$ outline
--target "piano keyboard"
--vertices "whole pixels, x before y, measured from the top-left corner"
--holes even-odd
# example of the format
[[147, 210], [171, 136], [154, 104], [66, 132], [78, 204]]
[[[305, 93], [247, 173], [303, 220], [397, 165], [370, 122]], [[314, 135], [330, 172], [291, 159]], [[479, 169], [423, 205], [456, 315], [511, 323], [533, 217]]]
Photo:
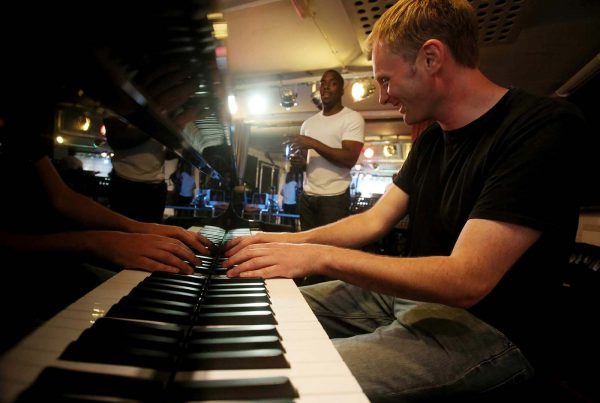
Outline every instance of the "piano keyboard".
[[[220, 273], [219, 262], [206, 258], [196, 269], [197, 275], [186, 276], [126, 270], [120, 272], [58, 314], [23, 340], [0, 358], [0, 402], [48, 400], [50, 392], [62, 397], [94, 399], [101, 395], [106, 401], [149, 401], [267, 400], [306, 402], [369, 402], [360, 387], [344, 363], [292, 280], [227, 279]], [[195, 308], [193, 302], [196, 293], [204, 293], [205, 303]], [[219, 229], [204, 227], [202, 232], [208, 235], [220, 237]]]

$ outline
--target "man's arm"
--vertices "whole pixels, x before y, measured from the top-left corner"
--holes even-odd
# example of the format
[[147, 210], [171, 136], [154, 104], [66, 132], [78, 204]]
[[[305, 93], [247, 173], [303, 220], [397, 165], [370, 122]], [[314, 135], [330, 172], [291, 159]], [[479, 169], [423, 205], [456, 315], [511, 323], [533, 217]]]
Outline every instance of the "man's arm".
[[[280, 243], [254, 244], [241, 250], [224, 262], [224, 266], [231, 267], [227, 276], [258, 277], [268, 278], [275, 277], [297, 278], [312, 275], [323, 275], [335, 278], [378, 292], [410, 299], [439, 303], [466, 308], [471, 307], [487, 295], [520, 257], [535, 243], [541, 233], [531, 228], [491, 220], [471, 219], [465, 225], [450, 256], [439, 256], [407, 258], [376, 255], [358, 251], [325, 245]], [[340, 231], [339, 236], [346, 238]]]
[[360, 247], [375, 241], [381, 238], [390, 231], [392, 227], [406, 215], [409, 196], [397, 186], [393, 187], [381, 197], [373, 207], [359, 214], [351, 215], [338, 221], [306, 231], [293, 233], [259, 233], [253, 236], [236, 238], [228, 242], [226, 256], [233, 256], [246, 247], [253, 244], [273, 242], [300, 243], [311, 243], [350, 248]]
[[356, 164], [363, 146], [362, 142], [347, 140], [342, 140], [342, 148], [332, 148], [317, 140], [309, 136], [301, 135], [295, 137], [294, 142], [304, 149], [313, 149], [326, 159], [335, 164], [350, 169]]

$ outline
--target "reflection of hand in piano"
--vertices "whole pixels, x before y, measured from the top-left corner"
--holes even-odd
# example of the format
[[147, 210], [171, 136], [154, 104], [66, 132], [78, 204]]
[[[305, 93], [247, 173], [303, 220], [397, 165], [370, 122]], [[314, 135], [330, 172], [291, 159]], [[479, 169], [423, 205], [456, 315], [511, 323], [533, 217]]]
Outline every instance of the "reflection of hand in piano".
[[199, 232], [195, 231], [186, 230], [180, 227], [171, 225], [164, 225], [149, 223], [140, 223], [136, 223], [136, 226], [132, 232], [146, 233], [160, 235], [176, 239], [182, 242], [192, 249], [203, 255], [211, 255], [215, 245], [213, 242]]

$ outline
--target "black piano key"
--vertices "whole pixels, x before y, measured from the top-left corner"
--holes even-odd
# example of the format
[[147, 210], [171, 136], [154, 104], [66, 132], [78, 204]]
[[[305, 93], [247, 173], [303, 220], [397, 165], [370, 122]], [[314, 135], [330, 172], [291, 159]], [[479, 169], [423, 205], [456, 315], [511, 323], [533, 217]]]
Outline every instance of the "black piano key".
[[157, 288], [163, 290], [168, 290], [194, 294], [199, 295], [204, 287], [199, 285], [195, 286], [191, 286], [171, 283], [156, 279], [146, 279], [137, 286], [144, 287]]
[[226, 277], [222, 278], [212, 278], [208, 281], [211, 286], [216, 284], [225, 286], [230, 285], [249, 285], [251, 284], [264, 285], [265, 283], [263, 279], [255, 278], [229, 278]]
[[232, 279], [231, 283], [225, 282], [214, 282], [212, 280], [206, 288], [213, 289], [217, 288], [228, 289], [244, 288], [251, 287], [261, 287], [266, 288], [264, 283], [258, 282], [238, 282]]
[[208, 278], [206, 276], [196, 275], [189, 275], [179, 274], [164, 272], [154, 272], [147, 278], [163, 278], [176, 280], [180, 280], [192, 282], [199, 284], [205, 284]]
[[225, 380], [204, 380], [175, 382], [168, 391], [168, 395], [176, 401], [207, 400], [234, 400], [238, 401], [247, 400], [256, 400], [265, 401], [265, 399], [277, 399], [276, 402], [291, 401], [299, 396], [297, 392], [287, 377], [279, 376], [281, 377], [271, 377]]
[[241, 325], [264, 324], [277, 324], [272, 311], [262, 310], [264, 311], [249, 311], [227, 312], [209, 312], [205, 313], [201, 312], [194, 319], [193, 324], [198, 325], [214, 326], [219, 325]]
[[192, 293], [169, 290], [163, 290], [159, 288], [153, 287], [148, 287], [139, 285], [130, 291], [130, 295], [146, 298], [153, 298], [169, 300], [174, 300], [189, 303], [197, 303], [199, 299], [199, 295]]
[[170, 301], [162, 299], [142, 298], [128, 295], [121, 298], [118, 304], [133, 306], [138, 306], [155, 307], [159, 308], [175, 310], [183, 312], [189, 315], [193, 314], [197, 306], [196, 304], [192, 304], [183, 302], [175, 301]]
[[186, 370], [190, 371], [197, 370], [217, 370], [240, 369], [256, 369], [279, 368], [291, 368], [285, 357], [282, 349], [254, 349], [252, 350], [224, 351], [191, 353], [183, 356], [180, 365], [179, 370]]
[[104, 317], [95, 321], [92, 327], [95, 332], [99, 332], [111, 334], [112, 333], [118, 334], [128, 332], [137, 332], [147, 334], [163, 336], [176, 338], [180, 340], [184, 337], [187, 328], [178, 325], [172, 324], [140, 322], [114, 318]]
[[128, 332], [108, 333], [104, 331], [96, 331], [93, 327], [83, 331], [76, 341], [80, 348], [97, 348], [98, 345], [109, 345], [122, 347], [134, 347], [162, 351], [176, 354], [182, 346], [182, 338], [178, 338], [154, 335], [137, 332]]
[[285, 352], [280, 340], [277, 336], [271, 335], [267, 336], [256, 336], [234, 337], [208, 338], [201, 338], [188, 341], [186, 351], [190, 352], [201, 351], [229, 351], [240, 350], [263, 349], [279, 349]]
[[214, 265], [213, 262], [207, 261], [200, 261], [198, 264], [194, 265], [196, 268], [205, 269], [209, 269]]
[[116, 317], [132, 319], [138, 319], [177, 324], [189, 324], [191, 321], [191, 317], [188, 313], [177, 310], [154, 307], [123, 304], [118, 303], [112, 306], [106, 316], [112, 317]]
[[242, 304], [200, 304], [200, 313], [215, 312], [253, 311], [264, 310], [268, 310], [272, 312], [272, 306], [268, 303], [246, 303]]
[[61, 359], [73, 361], [119, 365], [123, 365], [141, 367], [165, 371], [172, 371], [175, 367], [177, 356], [169, 352], [125, 346], [113, 345], [98, 345], [90, 346], [75, 341], [70, 343], [60, 357]]
[[222, 294], [231, 293], [239, 293], [237, 294], [245, 293], [260, 292], [267, 293], [267, 292], [265, 287], [226, 287], [216, 286], [214, 287], [209, 287], [207, 290], [208, 293], [224, 293]]
[[248, 325], [244, 326], [222, 326], [218, 327], [196, 326], [192, 327], [190, 339], [201, 338], [233, 337], [273, 335], [281, 339], [276, 327], [273, 325]]
[[184, 279], [163, 278], [150, 276], [143, 280], [144, 284], [152, 283], [157, 284], [168, 284], [185, 286], [197, 288], [202, 288], [205, 286], [205, 282], [200, 283], [195, 281], [188, 281]]
[[224, 275], [226, 274], [228, 269], [227, 268], [217, 267], [209, 267], [195, 266], [194, 268], [194, 272], [209, 275]]
[[133, 377], [104, 374], [70, 370], [52, 367], [48, 367], [43, 370], [32, 386], [19, 397], [18, 402], [79, 401], [112, 401], [116, 398], [129, 399], [136, 401], [161, 401], [164, 394], [165, 380], [157, 379], [141, 379]]
[[266, 302], [270, 302], [267, 293], [252, 293], [236, 294], [212, 293], [208, 292], [202, 299], [202, 303], [213, 304], [243, 303]]

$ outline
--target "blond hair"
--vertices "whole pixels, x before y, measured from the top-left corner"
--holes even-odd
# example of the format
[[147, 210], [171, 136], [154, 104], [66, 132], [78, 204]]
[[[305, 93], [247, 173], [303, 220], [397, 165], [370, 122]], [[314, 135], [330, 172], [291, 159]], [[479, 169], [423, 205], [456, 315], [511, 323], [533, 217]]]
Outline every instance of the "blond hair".
[[474, 68], [478, 66], [479, 54], [477, 41], [478, 37], [478, 31], [475, 13], [472, 7], [467, 0], [400, 0], [385, 12], [377, 22], [367, 40], [367, 45], [370, 51], [376, 43], [381, 43], [389, 48], [393, 52], [402, 56], [409, 62], [415, 62], [417, 53], [425, 41], [429, 39], [437, 39], [446, 44], [457, 62], [462, 65]]

